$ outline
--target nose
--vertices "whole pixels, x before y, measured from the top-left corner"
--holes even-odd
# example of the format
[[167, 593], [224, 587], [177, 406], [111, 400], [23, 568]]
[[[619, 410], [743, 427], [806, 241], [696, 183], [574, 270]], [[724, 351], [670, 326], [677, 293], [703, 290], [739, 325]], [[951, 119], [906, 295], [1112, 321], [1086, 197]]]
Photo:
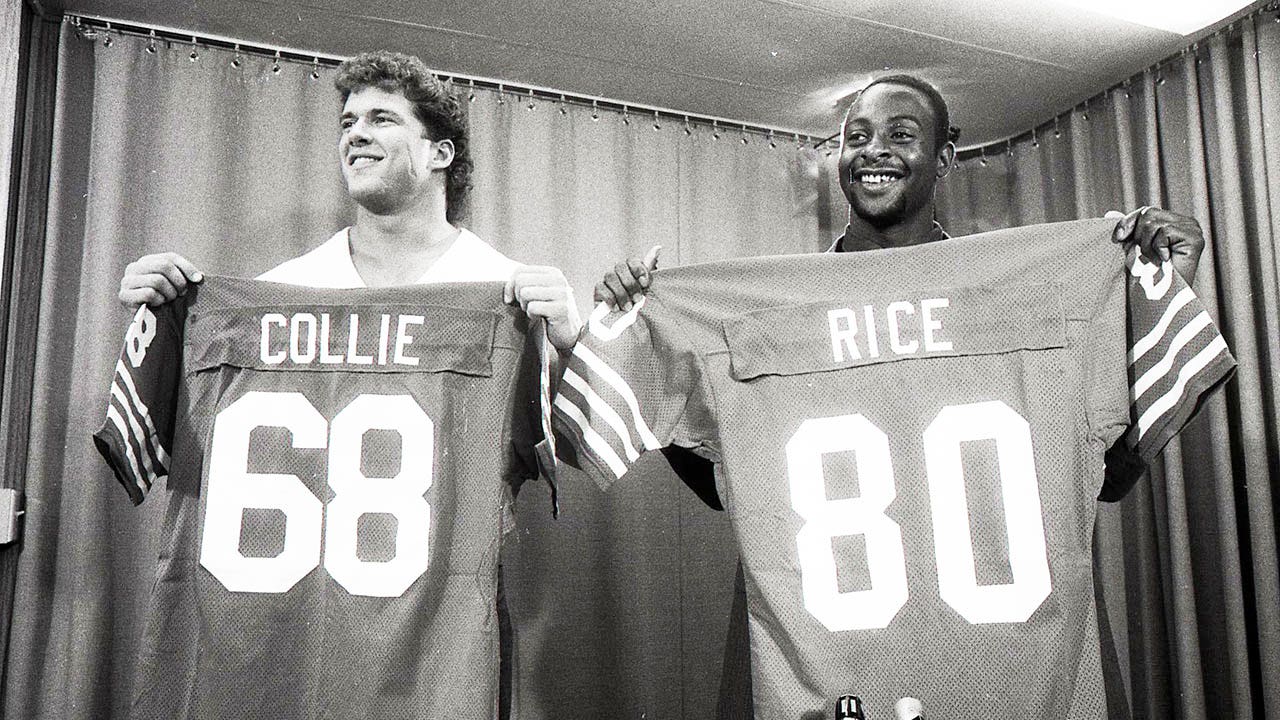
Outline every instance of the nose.
[[862, 153], [865, 157], [872, 158], [881, 158], [889, 155], [888, 145], [883, 136], [875, 132], [861, 148]]
[[357, 118], [351, 125], [344, 129], [343, 134], [343, 139], [347, 144], [360, 146], [368, 143], [371, 139], [368, 131], [369, 127], [363, 118]]

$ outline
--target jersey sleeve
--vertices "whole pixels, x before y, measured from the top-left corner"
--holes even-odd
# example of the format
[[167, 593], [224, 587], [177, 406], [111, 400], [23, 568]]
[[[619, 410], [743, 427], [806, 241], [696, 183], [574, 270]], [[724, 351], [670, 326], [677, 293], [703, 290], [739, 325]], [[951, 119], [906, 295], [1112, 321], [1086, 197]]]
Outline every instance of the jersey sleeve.
[[603, 488], [622, 477], [643, 452], [676, 444], [708, 452], [714, 434], [705, 377], [698, 353], [682, 335], [675, 318], [663, 317], [654, 297], [649, 295], [627, 312], [610, 312], [603, 303], [592, 314], [586, 331], [569, 356], [553, 402], [553, 427], [559, 437], [558, 456], [592, 475]]
[[112, 380], [105, 422], [93, 435], [94, 443], [135, 504], [141, 503], [152, 486], [168, 476], [182, 359], [184, 304], [181, 299], [154, 309], [142, 305], [129, 325]]
[[1208, 394], [1232, 375], [1236, 364], [1221, 334], [1197, 296], [1167, 261], [1157, 266], [1144, 260], [1135, 247], [1129, 253], [1127, 261], [1126, 290], [1128, 317], [1128, 375], [1130, 424], [1124, 444], [1144, 462], [1156, 456], [1194, 415]]

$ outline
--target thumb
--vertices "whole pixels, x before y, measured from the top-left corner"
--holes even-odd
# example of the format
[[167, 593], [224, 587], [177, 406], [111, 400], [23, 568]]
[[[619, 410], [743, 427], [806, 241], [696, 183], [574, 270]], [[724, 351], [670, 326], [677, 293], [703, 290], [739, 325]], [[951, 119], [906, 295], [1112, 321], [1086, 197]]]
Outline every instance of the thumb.
[[655, 245], [647, 251], [644, 257], [644, 264], [649, 270], [653, 270], [657, 268], [658, 257], [662, 247], [661, 245]]

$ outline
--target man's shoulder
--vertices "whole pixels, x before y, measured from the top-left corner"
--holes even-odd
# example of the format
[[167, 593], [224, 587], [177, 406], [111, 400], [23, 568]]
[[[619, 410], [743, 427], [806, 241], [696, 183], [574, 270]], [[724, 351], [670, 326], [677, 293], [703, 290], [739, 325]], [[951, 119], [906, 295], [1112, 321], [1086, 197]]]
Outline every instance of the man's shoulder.
[[469, 230], [462, 228], [457, 239], [446, 255], [427, 274], [423, 279], [438, 282], [505, 281], [521, 263], [507, 256]]
[[351, 262], [348, 239], [348, 229], [344, 227], [322, 244], [302, 255], [283, 262], [258, 276], [258, 280], [314, 287], [355, 287], [361, 285]]

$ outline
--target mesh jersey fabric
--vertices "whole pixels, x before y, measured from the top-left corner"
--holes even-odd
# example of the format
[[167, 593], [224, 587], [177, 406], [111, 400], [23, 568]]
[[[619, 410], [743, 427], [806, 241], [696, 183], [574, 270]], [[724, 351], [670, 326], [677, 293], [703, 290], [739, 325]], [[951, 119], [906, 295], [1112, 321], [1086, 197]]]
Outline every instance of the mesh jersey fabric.
[[1156, 267], [1109, 241], [1113, 220], [1023, 227], [901, 249], [745, 259], [658, 271], [644, 301], [627, 313], [597, 311], [569, 363], [555, 403], [555, 424], [567, 458], [608, 486], [645, 450], [678, 443], [716, 460], [746, 579], [755, 716], [771, 720], [827, 717], [834, 699], [846, 693], [861, 695], [873, 716], [888, 715], [899, 697], [917, 697], [939, 717], [1100, 718], [1105, 714], [1091, 568], [1091, 542], [1105, 449], [1122, 436], [1144, 458], [1155, 454], [1195, 410], [1197, 400], [1231, 373], [1235, 362], [1200, 303], [1167, 263]]
[[499, 629], [494, 609], [497, 559], [505, 509], [522, 478], [536, 473], [531, 447], [539, 438], [537, 352], [524, 314], [502, 304], [501, 283], [470, 283], [336, 291], [209, 276], [185, 296], [154, 311], [141, 307], [129, 329], [112, 385], [108, 419], [93, 438], [135, 503], [166, 475], [168, 504], [157, 571], [141, 647], [133, 714], [137, 718], [491, 718], [496, 713]]

